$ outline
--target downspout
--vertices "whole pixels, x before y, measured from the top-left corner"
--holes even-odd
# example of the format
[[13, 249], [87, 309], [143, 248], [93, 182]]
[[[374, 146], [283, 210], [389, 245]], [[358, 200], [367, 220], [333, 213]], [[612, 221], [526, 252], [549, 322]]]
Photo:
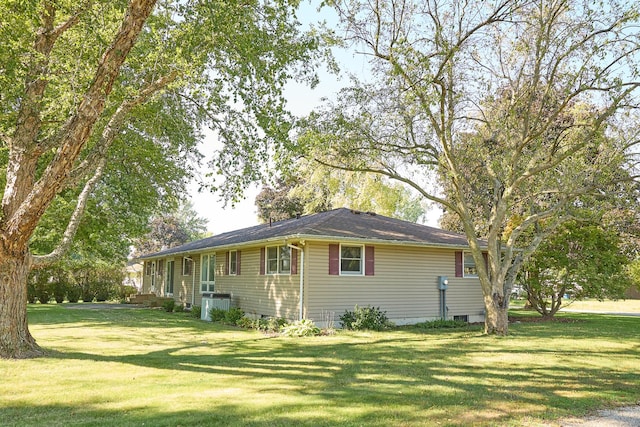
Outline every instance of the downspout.
[[[295, 250], [299, 251], [301, 255], [300, 260], [300, 273], [299, 296], [300, 294], [299, 303], [299, 320], [303, 320], [304, 316], [304, 304], [303, 306], [304, 298], [304, 251], [302, 247], [299, 247], [292, 244], [288, 244], [287, 246]], [[301, 246], [304, 242], [300, 242]]]

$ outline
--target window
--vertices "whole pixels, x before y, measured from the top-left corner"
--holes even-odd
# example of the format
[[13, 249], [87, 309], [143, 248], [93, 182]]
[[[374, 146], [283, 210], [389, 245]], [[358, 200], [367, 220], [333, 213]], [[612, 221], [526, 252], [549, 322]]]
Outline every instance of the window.
[[201, 255], [201, 292], [213, 292], [215, 287], [215, 261], [216, 259], [215, 254], [210, 254], [206, 255]]
[[291, 274], [291, 249], [287, 246], [274, 246], [266, 248], [266, 274]]
[[368, 245], [329, 244], [329, 275], [338, 275], [355, 276], [360, 275], [371, 276], [375, 276], [375, 247]]
[[363, 246], [341, 245], [340, 250], [340, 274], [347, 275], [363, 275]]
[[230, 251], [229, 254], [229, 274], [231, 275], [235, 275], [237, 274], [237, 270], [238, 260], [237, 251]]
[[146, 275], [151, 277], [153, 269], [152, 262], [148, 261], [146, 263]]
[[193, 261], [192, 259], [187, 257], [183, 257], [182, 260], [182, 275], [184, 276], [188, 276], [192, 275], [193, 270]]
[[165, 295], [172, 295], [174, 290], [174, 266], [175, 262], [173, 260], [171, 261], [167, 261], [167, 265], [166, 271], [167, 269], [167, 275], [165, 283]]
[[463, 277], [478, 277], [476, 265], [473, 257], [471, 253], [465, 252], [463, 254]]

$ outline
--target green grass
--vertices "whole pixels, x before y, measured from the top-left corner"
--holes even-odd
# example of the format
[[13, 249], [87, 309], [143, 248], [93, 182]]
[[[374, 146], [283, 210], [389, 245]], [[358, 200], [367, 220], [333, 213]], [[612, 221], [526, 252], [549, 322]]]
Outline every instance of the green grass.
[[258, 426], [295, 425], [413, 426], [418, 425], [534, 425], [570, 415], [579, 416], [600, 408], [636, 403], [640, 398], [640, 347], [638, 336], [640, 317], [568, 314], [558, 316], [572, 322], [514, 323], [509, 337], [483, 337], [479, 327], [449, 330], [421, 330], [406, 327], [386, 332], [340, 332], [334, 336], [307, 338], [268, 337], [260, 333], [198, 321], [184, 314], [145, 309], [135, 310], [72, 310], [60, 305], [29, 306], [31, 331], [49, 355], [36, 360], [0, 360], [0, 424], [20, 426], [91, 425], [141, 426], [243, 425]]
[[587, 299], [589, 300], [573, 301], [567, 304], [563, 304], [562, 309], [582, 311], [608, 312], [629, 313], [640, 313], [640, 300], [629, 299], [625, 300], [608, 300], [600, 301]]
[[[591, 312], [614, 313], [640, 313], [640, 300], [636, 299], [616, 300], [608, 300], [600, 301], [592, 299], [579, 300], [581, 301], [571, 300], [563, 300], [563, 301], [560, 311], [565, 310]], [[525, 304], [527, 303], [526, 299], [510, 300], [510, 307], [514, 309], [524, 308]]]

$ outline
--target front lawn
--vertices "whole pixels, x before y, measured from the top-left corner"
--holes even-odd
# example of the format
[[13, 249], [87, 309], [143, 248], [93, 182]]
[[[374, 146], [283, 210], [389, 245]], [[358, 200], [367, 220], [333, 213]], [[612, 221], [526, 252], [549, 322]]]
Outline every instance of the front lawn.
[[513, 324], [508, 338], [482, 336], [479, 326], [460, 330], [421, 330], [403, 327], [389, 332], [340, 332], [336, 335], [302, 339], [264, 336], [260, 333], [203, 322], [182, 314], [146, 309], [96, 310], [69, 309], [61, 305], [30, 305], [30, 327], [39, 344], [47, 350], [49, 356], [34, 360], [0, 361], [0, 418], [2, 425], [133, 425], [173, 426], [210, 425], [243, 425], [263, 426], [286, 425], [536, 425], [569, 415], [582, 415], [599, 408], [633, 404], [640, 400], [640, 354], [638, 344], [639, 318], [598, 315], [563, 314], [558, 316], [573, 321], [536, 323], [523, 321]]

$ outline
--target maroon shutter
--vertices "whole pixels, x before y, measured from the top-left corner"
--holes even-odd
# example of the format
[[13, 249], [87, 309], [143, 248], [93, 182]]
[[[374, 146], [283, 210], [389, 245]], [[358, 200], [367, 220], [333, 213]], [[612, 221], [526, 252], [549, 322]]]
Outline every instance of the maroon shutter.
[[365, 275], [368, 276], [373, 276], [374, 274], [374, 263], [375, 265], [374, 256], [374, 246], [365, 246]]
[[340, 261], [340, 249], [338, 244], [329, 244], [329, 275], [339, 275], [340, 267], [339, 265]]
[[260, 250], [260, 275], [265, 275], [265, 249], [263, 246]]
[[239, 275], [241, 274], [241, 252], [239, 249], [236, 254], [236, 274]]
[[455, 254], [455, 277], [463, 277], [463, 255], [462, 251], [456, 251]]
[[298, 250], [292, 249], [291, 250], [291, 270], [290, 275], [294, 275], [298, 274]]
[[230, 252], [226, 252], [225, 257], [225, 275], [229, 275], [229, 272]]

